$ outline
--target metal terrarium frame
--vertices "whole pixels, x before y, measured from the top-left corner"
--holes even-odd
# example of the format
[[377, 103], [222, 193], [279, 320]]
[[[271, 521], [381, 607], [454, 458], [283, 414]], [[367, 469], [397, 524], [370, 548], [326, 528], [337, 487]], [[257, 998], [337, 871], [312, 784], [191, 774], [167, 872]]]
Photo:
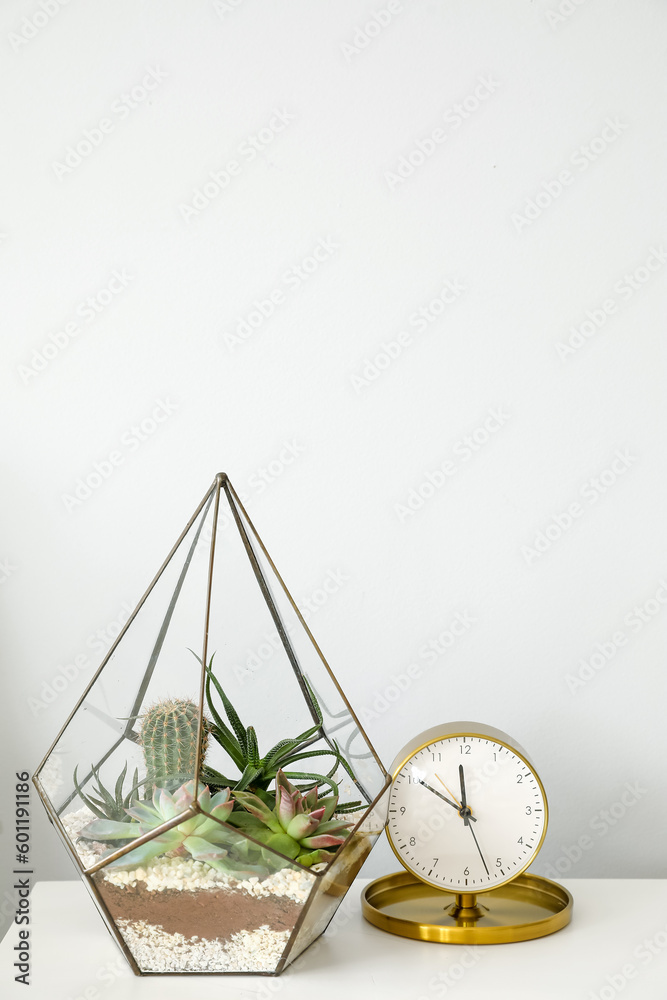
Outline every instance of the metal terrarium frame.
[[[319, 870], [303, 869], [314, 880], [274, 969], [220, 970], [277, 975], [324, 931], [384, 825], [385, 798], [391, 779], [374, 750], [352, 708], [226, 474], [219, 473], [98, 668], [34, 775], [33, 781], [52, 823], [56, 827], [109, 929], [136, 975], [157, 974], [139, 963], [101, 895], [95, 875], [129, 853], [197, 816], [208, 816], [196, 793], [187, 808], [93, 863], [84, 864], [61, 818], [87, 784], [122, 744], [141, 742], [136, 723], [161, 655], [193, 559], [204, 542], [203, 528], [212, 513], [206, 582], [198, 698], [197, 752], [192, 787], [199, 790], [204, 756], [201, 750], [206, 733], [206, 687], [214, 571], [221, 499], [224, 495], [262, 597], [314, 727], [313, 736], [303, 746], [320, 742], [346, 761], [345, 768], [364, 803], [343, 843]], [[162, 620], [127, 715], [122, 718], [104, 712], [88, 698], [118, 650], [190, 532], [192, 537]], [[83, 709], [116, 732], [115, 738], [57, 805], [53, 791], [46, 787], [42, 774], [69, 728]], [[328, 705], [314, 678], [306, 675], [293, 641], [296, 622], [316, 657], [318, 670], [323, 669], [322, 679], [339, 700], [339, 706]], [[296, 860], [277, 852], [291, 869], [303, 868]], [[194, 974], [219, 970], [169, 969]], [[284, 620], [286, 611], [294, 618], [292, 630]], [[247, 830], [243, 837], [261, 846]], [[341, 751], [336, 736], [346, 738]], [[323, 705], [328, 718], [323, 719], [319, 702]]]

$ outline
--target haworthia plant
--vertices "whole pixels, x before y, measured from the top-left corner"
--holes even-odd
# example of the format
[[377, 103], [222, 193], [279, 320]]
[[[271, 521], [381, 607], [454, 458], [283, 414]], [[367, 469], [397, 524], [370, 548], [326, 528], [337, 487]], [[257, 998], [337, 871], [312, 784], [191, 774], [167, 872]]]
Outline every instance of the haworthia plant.
[[[213, 721], [208, 723], [208, 731], [229, 756], [241, 773], [237, 779], [228, 777], [211, 767], [202, 767], [202, 779], [213, 788], [230, 787], [238, 791], [248, 790], [260, 794], [265, 791], [282, 768], [287, 778], [306, 783], [298, 786], [300, 791], [307, 791], [319, 784], [327, 785], [334, 795], [338, 797], [338, 787], [333, 777], [340, 765], [354, 781], [354, 774], [335, 741], [329, 739], [327, 748], [309, 749], [318, 736], [324, 738], [322, 713], [314, 693], [306, 680], [312, 704], [318, 720], [316, 724], [294, 738], [281, 740], [261, 757], [254, 726], [244, 726], [212, 669], [213, 656], [206, 668], [205, 695]], [[299, 762], [318, 757], [333, 757], [333, 765], [326, 774], [310, 771], [286, 769]], [[338, 806], [338, 813], [356, 809], [362, 803], [358, 800]], [[229, 724], [223, 720], [213, 697], [212, 686], [219, 697]]]
[[99, 818], [128, 823], [130, 818], [127, 812], [133, 797], [145, 781], [138, 781], [138, 772], [136, 768], [129, 793], [124, 793], [124, 784], [127, 771], [127, 761], [115, 784], [113, 793], [106, 789], [100, 778], [99, 771], [91, 765], [92, 774], [96, 781], [96, 785], [91, 792], [85, 793], [79, 784], [77, 774], [78, 767], [74, 769], [73, 781], [78, 794], [86, 806]]

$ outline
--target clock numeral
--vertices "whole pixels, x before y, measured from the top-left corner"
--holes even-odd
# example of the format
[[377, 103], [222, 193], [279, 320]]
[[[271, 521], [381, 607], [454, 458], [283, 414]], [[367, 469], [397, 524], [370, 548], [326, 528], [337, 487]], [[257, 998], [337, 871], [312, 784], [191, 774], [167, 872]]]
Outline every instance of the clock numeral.
[[440, 752], [434, 753], [436, 752], [432, 752], [431, 755], [434, 762], [436, 761], [441, 762], [442, 760], [442, 756]]
[[526, 815], [531, 815], [532, 811], [531, 806], [526, 806]]
[[522, 775], [520, 774], [519, 773], [516, 777], [517, 784], [518, 783], [522, 783]]
[[496, 866], [497, 868], [501, 868], [502, 867], [501, 858], [498, 857], [496, 860]]
[[470, 874], [469, 869], [470, 868], [466, 867], [463, 872], [464, 876], [468, 876]]
[[463, 743], [460, 747], [460, 752], [461, 754], [465, 754], [467, 755], [471, 753], [471, 746], [468, 744], [463, 745]]
[[517, 842], [519, 844], [523, 845], [523, 839], [524, 838], [520, 837]]
[[416, 843], [416, 840], [414, 836], [412, 838], [411, 836], [409, 842], [410, 846], [414, 847]]
[[433, 858], [433, 866], [435, 867], [437, 864], [439, 860], [439, 858]]
[[401, 805], [400, 810], [401, 815], [404, 815], [406, 811], [406, 807]]

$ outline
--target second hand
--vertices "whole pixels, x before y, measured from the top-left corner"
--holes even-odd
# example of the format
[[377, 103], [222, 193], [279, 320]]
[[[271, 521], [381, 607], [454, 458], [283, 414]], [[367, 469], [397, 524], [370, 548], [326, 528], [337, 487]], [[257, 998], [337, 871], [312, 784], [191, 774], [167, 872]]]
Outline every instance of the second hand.
[[478, 842], [473, 828], [470, 822], [471, 817], [469, 808], [467, 805], [467, 798], [466, 794], [464, 770], [462, 764], [459, 767], [459, 773], [461, 788], [462, 808], [460, 814], [464, 820], [464, 824], [469, 828], [472, 835], [479, 854], [485, 869], [488, 877], [490, 873]]

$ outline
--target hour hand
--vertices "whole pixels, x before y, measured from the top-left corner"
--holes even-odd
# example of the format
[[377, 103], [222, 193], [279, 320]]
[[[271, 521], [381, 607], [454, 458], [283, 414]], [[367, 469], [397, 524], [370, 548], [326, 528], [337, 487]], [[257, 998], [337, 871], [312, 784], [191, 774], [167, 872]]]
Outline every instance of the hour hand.
[[[417, 779], [417, 783], [422, 785], [431, 792], [451, 806], [459, 813], [459, 805], [437, 790], [427, 783], [422, 779]], [[469, 818], [474, 821], [473, 817]]]

